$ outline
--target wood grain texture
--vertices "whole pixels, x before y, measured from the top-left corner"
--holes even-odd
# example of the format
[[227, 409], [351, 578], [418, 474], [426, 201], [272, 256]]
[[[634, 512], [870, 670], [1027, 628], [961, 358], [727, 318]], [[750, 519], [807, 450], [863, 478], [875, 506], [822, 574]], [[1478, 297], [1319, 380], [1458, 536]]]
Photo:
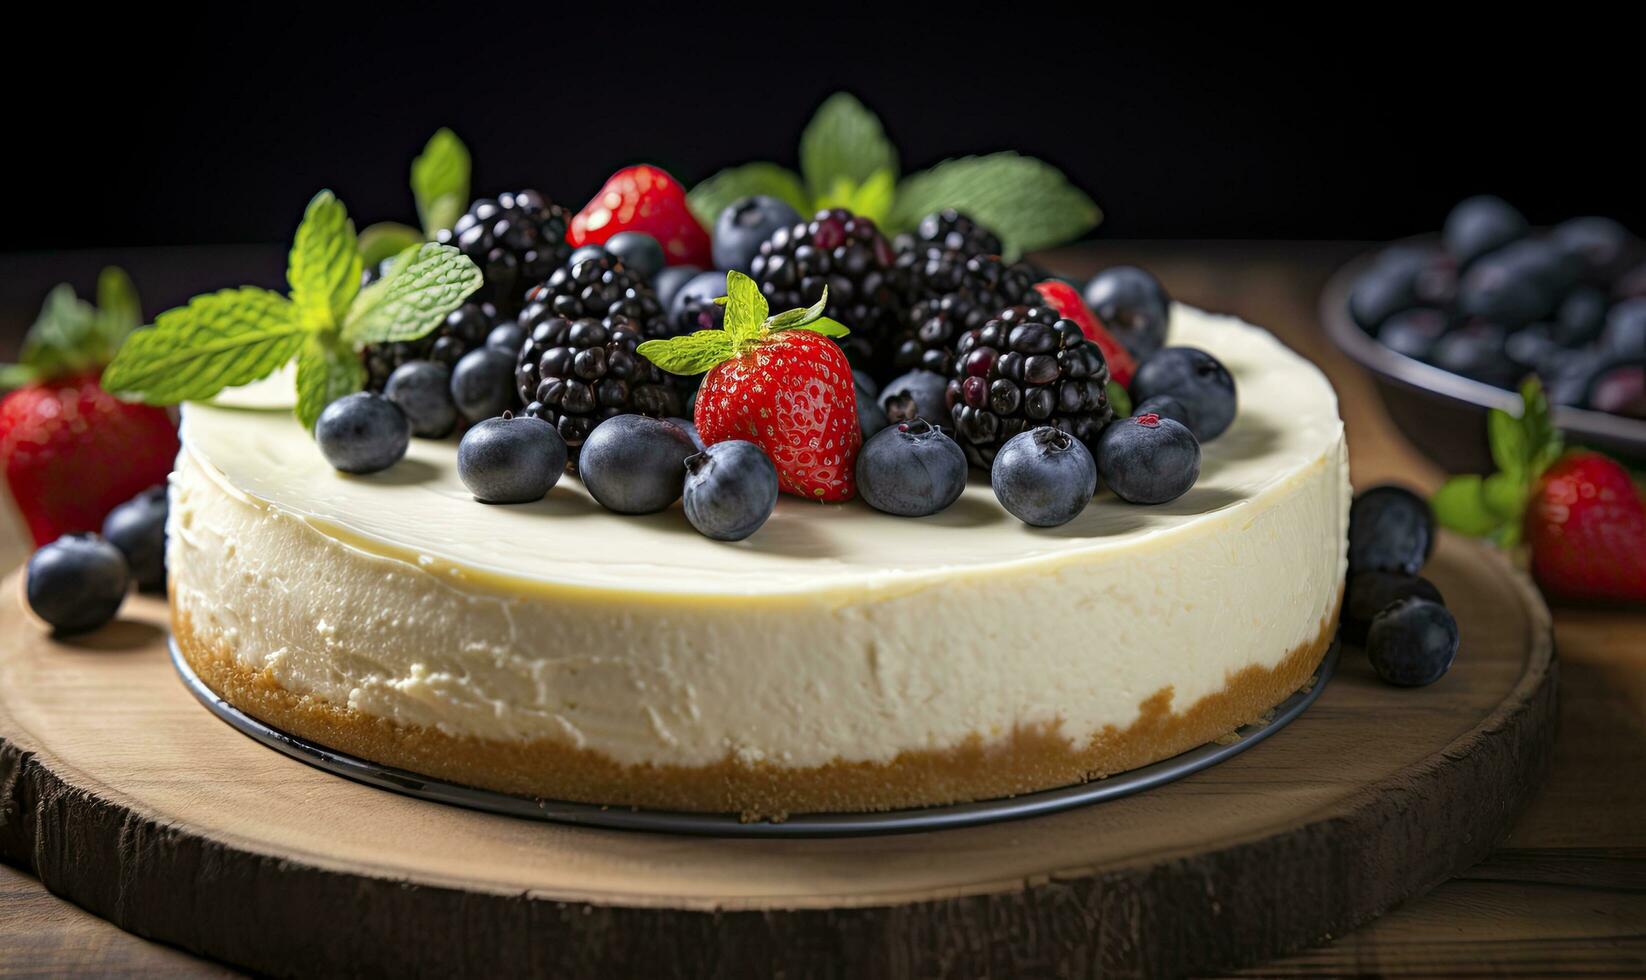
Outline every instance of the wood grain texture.
[[1283, 733], [1217, 768], [1143, 795], [1033, 821], [938, 833], [853, 840], [729, 841], [584, 830], [501, 818], [390, 795], [313, 770], [244, 738], [195, 705], [166, 664], [161, 602], [133, 600], [120, 624], [76, 645], [52, 641], [23, 619], [12, 578], [0, 607], [0, 725], [0, 854], [33, 869], [52, 889], [131, 931], [262, 972], [369, 971], [397, 975], [488, 974], [532, 967], [565, 974], [680, 976], [807, 975], [1174, 974], [1248, 963], [1346, 931], [1480, 860], [1533, 793], [1548, 763], [1556, 681], [1546, 613], [1524, 582], [1477, 545], [1446, 539], [1430, 568], [1464, 625], [1464, 654], [1447, 679], [1421, 692], [1386, 687], [1352, 653], [1319, 701]]

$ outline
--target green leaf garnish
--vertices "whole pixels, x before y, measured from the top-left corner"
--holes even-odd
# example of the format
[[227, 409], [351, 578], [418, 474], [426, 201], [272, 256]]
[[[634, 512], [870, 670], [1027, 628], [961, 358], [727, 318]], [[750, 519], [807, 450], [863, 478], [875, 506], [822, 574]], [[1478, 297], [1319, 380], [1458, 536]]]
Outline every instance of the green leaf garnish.
[[948, 207], [959, 209], [996, 233], [1004, 244], [1007, 258], [1068, 241], [1094, 228], [1103, 217], [1097, 205], [1053, 166], [1009, 151], [949, 160], [905, 179], [898, 187], [890, 221], [893, 227], [911, 227], [927, 214]]
[[1125, 388], [1116, 381], [1111, 380], [1106, 383], [1106, 392], [1109, 403], [1117, 419], [1130, 417], [1134, 409], [1129, 393]]
[[816, 208], [800, 177], [789, 170], [774, 163], [755, 162], [722, 170], [695, 186], [688, 194], [688, 202], [694, 214], [705, 227], [712, 229], [718, 216], [724, 209], [742, 198], [758, 195], [774, 197], [787, 203], [803, 215], [813, 212]]
[[1489, 537], [1501, 547], [1514, 548], [1521, 540], [1526, 507], [1541, 475], [1563, 452], [1563, 442], [1550, 417], [1547, 399], [1538, 380], [1533, 376], [1521, 386], [1522, 409], [1518, 417], [1494, 408], [1488, 415], [1488, 440], [1498, 472], [1486, 477], [1471, 474], [1450, 478], [1430, 499], [1438, 522], [1443, 526], [1472, 537]]
[[298, 420], [307, 429], [312, 430], [319, 415], [331, 401], [360, 390], [367, 380], [364, 366], [351, 347], [334, 336], [316, 333], [307, 336], [298, 352], [296, 380], [297, 399], [295, 409]]
[[208, 398], [226, 387], [245, 384], [268, 375], [292, 359], [312, 329], [299, 314], [295, 304], [274, 292], [250, 286], [197, 296], [185, 306], [162, 313], [153, 326], [133, 333], [101, 377], [103, 387], [113, 393], [135, 396], [155, 405]]
[[849, 334], [848, 327], [822, 316], [827, 304], [827, 287], [817, 303], [808, 308], [789, 310], [770, 317], [767, 300], [752, 279], [740, 272], [727, 272], [728, 295], [717, 300], [725, 307], [724, 329], [698, 331], [688, 335], [665, 340], [650, 340], [636, 349], [660, 368], [671, 373], [690, 376], [704, 373], [722, 362], [732, 359], [769, 340], [773, 334], [789, 330], [808, 330], [834, 339]]
[[450, 228], [463, 213], [468, 203], [472, 164], [468, 149], [450, 129], [442, 128], [431, 137], [423, 151], [412, 163], [410, 181], [425, 239], [432, 240], [438, 231]]
[[0, 392], [37, 381], [98, 369], [111, 361], [126, 338], [141, 321], [139, 301], [133, 283], [124, 271], [113, 266], [102, 269], [97, 282], [95, 306], [80, 299], [69, 284], [59, 284], [49, 292], [35, 321], [25, 336], [18, 363], [0, 365]]
[[346, 339], [361, 343], [377, 343], [412, 340], [423, 336], [439, 326], [443, 319], [481, 286], [483, 277], [477, 266], [454, 247], [426, 242], [402, 253], [386, 277], [361, 290], [343, 320], [342, 331]]
[[899, 171], [897, 151], [886, 135], [879, 118], [849, 93], [840, 92], [831, 96], [820, 106], [803, 132], [800, 141], [801, 173], [813, 198], [823, 198], [843, 179], [854, 188], [867, 182], [879, 171], [888, 171], [894, 183]]
[[134, 284], [126, 272], [118, 267], [110, 266], [103, 269], [99, 276], [96, 289], [96, 328], [98, 339], [107, 360], [112, 358], [127, 337], [143, 322], [139, 299]]
[[385, 261], [426, 240], [422, 232], [408, 225], [392, 222], [381, 222], [368, 226], [359, 233], [359, 244], [363, 262], [365, 268], [375, 269]]
[[289, 256], [288, 277], [291, 299], [302, 319], [318, 330], [336, 326], [360, 289], [362, 260], [353, 224], [341, 202], [328, 190], [322, 190], [310, 202], [296, 233]]

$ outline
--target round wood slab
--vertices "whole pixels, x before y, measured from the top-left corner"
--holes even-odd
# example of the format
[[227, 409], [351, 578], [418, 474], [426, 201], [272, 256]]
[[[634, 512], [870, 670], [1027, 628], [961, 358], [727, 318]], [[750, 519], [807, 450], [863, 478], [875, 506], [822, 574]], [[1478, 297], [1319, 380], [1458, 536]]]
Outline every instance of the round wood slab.
[[1464, 644], [1451, 674], [1428, 689], [1402, 690], [1379, 684], [1358, 648], [1348, 648], [1323, 697], [1285, 730], [1229, 762], [1142, 794], [1050, 816], [960, 830], [857, 839], [727, 840], [553, 826], [430, 803], [368, 788], [305, 766], [241, 736], [195, 703], [167, 662], [163, 603], [134, 599], [120, 622], [77, 642], [54, 641], [22, 611], [15, 576], [0, 596], [0, 857], [33, 870], [51, 890], [133, 932], [255, 970], [278, 974], [705, 976], [915, 976], [1175, 974], [1246, 965], [1342, 933], [1478, 861], [1501, 836], [1548, 768], [1556, 681], [1548, 613], [1528, 584], [1493, 553], [1446, 537], [1428, 571], [1459, 618]]

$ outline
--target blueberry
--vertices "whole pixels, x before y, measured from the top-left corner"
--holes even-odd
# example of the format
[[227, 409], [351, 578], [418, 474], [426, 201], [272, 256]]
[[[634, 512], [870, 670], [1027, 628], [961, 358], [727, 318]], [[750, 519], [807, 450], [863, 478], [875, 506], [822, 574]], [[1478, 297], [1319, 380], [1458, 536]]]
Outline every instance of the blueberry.
[[1602, 290], [1591, 286], [1579, 286], [1566, 295], [1557, 308], [1553, 328], [1550, 332], [1551, 340], [1563, 347], [1582, 347], [1598, 339], [1606, 323], [1608, 301], [1606, 293]]
[[1157, 395], [1135, 405], [1130, 415], [1137, 416], [1153, 414], [1176, 421], [1185, 426], [1189, 426], [1190, 413], [1182, 401], [1170, 395]]
[[1508, 335], [1504, 342], [1504, 354], [1521, 373], [1540, 370], [1563, 352], [1564, 348], [1552, 338], [1558, 328], [1555, 324], [1539, 323], [1522, 328]]
[[734, 270], [749, 274], [760, 245], [779, 229], [792, 227], [802, 222], [802, 218], [794, 208], [779, 199], [762, 195], [756, 195], [739, 199], [721, 211], [715, 222], [712, 251], [715, 266], [722, 270]]
[[1420, 304], [1417, 285], [1419, 278], [1430, 263], [1430, 253], [1409, 247], [1396, 246], [1381, 253], [1351, 287], [1349, 309], [1352, 317], [1366, 332], [1375, 332], [1384, 321], [1395, 314]]
[[62, 536], [38, 549], [27, 562], [26, 596], [30, 608], [61, 636], [94, 631], [113, 619], [124, 599], [129, 585], [130, 574], [125, 557], [118, 548], [93, 534], [83, 533]]
[[589, 434], [580, 451], [578, 469], [585, 487], [599, 504], [617, 513], [642, 514], [664, 510], [683, 495], [682, 470], [686, 459], [698, 452], [685, 430], [668, 421], [635, 414], [620, 414], [602, 422]]
[[1104, 483], [1120, 498], [1134, 504], [1162, 504], [1180, 497], [1194, 485], [1200, 471], [1201, 453], [1199, 444], [1189, 429], [1177, 421], [1149, 413], [1116, 421], [1106, 428], [1099, 440], [1097, 464]]
[[687, 433], [697, 451], [701, 452], [706, 448], [695, 424], [691, 419], [676, 417], [672, 417], [667, 420], [679, 427]]
[[1190, 419], [1182, 421], [1201, 443], [1209, 442], [1223, 433], [1235, 419], [1237, 405], [1235, 383], [1228, 371], [1216, 358], [1200, 349], [1188, 347], [1171, 347], [1162, 349], [1143, 360], [1136, 371], [1130, 391], [1134, 401], [1141, 403], [1161, 394], [1176, 397], [1188, 411]]
[[1588, 404], [1593, 410], [1635, 418], [1646, 418], [1646, 355], [1635, 355], [1630, 358], [1615, 357], [1607, 366], [1597, 373], [1589, 389]]
[[458, 446], [457, 467], [460, 479], [478, 501], [499, 504], [526, 503], [542, 499], [558, 480], [566, 465], [568, 448], [553, 424], [533, 416], [515, 416], [506, 412], [501, 416], [480, 421], [465, 432]]
[[450, 434], [457, 424], [457, 409], [452, 399], [450, 370], [441, 363], [424, 360], [413, 360], [400, 365], [390, 376], [384, 388], [384, 395], [405, 414], [414, 436], [429, 438], [442, 438]]
[[857, 392], [856, 405], [862, 439], [866, 439], [886, 428], [888, 424], [888, 419], [882, 409], [872, 400], [863, 396], [861, 392]]
[[151, 592], [164, 591], [166, 583], [165, 553], [168, 500], [166, 487], [162, 485], [149, 488], [114, 508], [105, 518], [102, 529], [102, 537], [123, 554], [133, 580], [142, 591]]
[[1524, 237], [1528, 230], [1528, 222], [1518, 211], [1500, 198], [1488, 194], [1465, 199], [1455, 206], [1446, 219], [1442, 235], [1447, 251], [1461, 264], [1466, 265], [1486, 254]]
[[1395, 314], [1386, 319], [1377, 330], [1377, 340], [1393, 351], [1418, 360], [1426, 359], [1446, 330], [1449, 322], [1447, 316], [1439, 310], [1424, 308], [1413, 308]]
[[1444, 336], [1436, 344], [1429, 358], [1430, 363], [1443, 369], [1493, 386], [1507, 388], [1515, 382], [1519, 373], [1506, 351], [1506, 334], [1502, 328], [1490, 323], [1480, 322], [1467, 325]]
[[1646, 357], [1646, 298], [1637, 298], [1624, 301], [1611, 308], [1606, 317], [1604, 329], [1600, 339], [1602, 348], [1609, 353], [1630, 356]]
[[868, 504], [878, 510], [899, 516], [920, 517], [938, 513], [953, 504], [964, 490], [967, 474], [967, 461], [964, 451], [946, 434], [923, 419], [916, 418], [886, 428], [864, 443], [855, 466], [859, 493]]
[[1382, 485], [1367, 490], [1355, 496], [1350, 509], [1348, 564], [1350, 573], [1366, 571], [1390, 571], [1412, 575], [1418, 572], [1433, 551], [1435, 540], [1434, 519], [1428, 503], [1411, 490], [1395, 485]]
[[340, 471], [358, 474], [372, 473], [388, 468], [404, 457], [412, 430], [404, 413], [386, 397], [372, 392], [356, 392], [333, 401], [322, 411], [316, 423], [314, 433], [319, 449], [330, 464]]
[[619, 260], [629, 269], [645, 280], [651, 280], [665, 267], [666, 258], [663, 246], [652, 236], [638, 231], [625, 231], [612, 235], [605, 243], [605, 249]]
[[1577, 261], [1585, 281], [1596, 284], [1609, 283], [1624, 270], [1632, 256], [1635, 245], [1633, 237], [1620, 223], [1604, 217], [1581, 217], [1571, 219], [1556, 226], [1550, 233], [1550, 241], [1557, 248]]
[[671, 308], [673, 299], [680, 288], [704, 270], [687, 265], [666, 266], [652, 281], [653, 289], [662, 308], [666, 310]]
[[1443, 604], [1441, 593], [1430, 581], [1420, 576], [1381, 571], [1364, 571], [1350, 575], [1346, 586], [1343, 611], [1341, 616], [1344, 638], [1352, 643], [1363, 644], [1372, 621], [1375, 616], [1398, 600], [1410, 597], [1422, 598]]
[[889, 423], [906, 422], [920, 417], [933, 425], [949, 428], [950, 415], [946, 402], [947, 378], [925, 369], [916, 369], [893, 379], [882, 390], [879, 397], [879, 405]]
[[[728, 291], [726, 275], [723, 271], [709, 271], [696, 274], [675, 292], [669, 307], [670, 318], [679, 326], [683, 325], [688, 330], [719, 329], [723, 322], [724, 307], [713, 303], [716, 298], [726, 296]], [[698, 310], [696, 322], [688, 325], [681, 324], [693, 307]]]
[[1086, 446], [1063, 431], [1047, 426], [1022, 432], [1008, 440], [997, 453], [990, 472], [992, 487], [997, 499], [1007, 511], [1025, 523], [1036, 526], [1056, 526], [1069, 522], [1082, 511], [1096, 492], [1097, 480], [1096, 464]]
[[511, 356], [517, 357], [527, 338], [526, 332], [517, 322], [507, 321], [497, 325], [488, 333], [484, 346], [502, 351]]
[[565, 267], [569, 269], [586, 260], [599, 258], [609, 254], [606, 248], [599, 244], [587, 244], [572, 251], [567, 259]]
[[866, 372], [859, 369], [853, 369], [854, 386], [860, 399], [866, 397], [872, 400], [878, 399], [880, 388], [876, 381]]
[[515, 386], [515, 369], [518, 353], [512, 355], [492, 347], [481, 347], [464, 355], [452, 370], [450, 388], [452, 400], [464, 419], [473, 422], [498, 416], [517, 406], [518, 396]]
[[749, 537], [765, 523], [775, 508], [779, 491], [777, 472], [772, 462], [756, 444], [741, 440], [725, 440], [689, 457], [685, 461], [683, 507], [688, 521], [701, 533], [716, 540], [735, 541]]
[[1459, 644], [1459, 633], [1455, 619], [1445, 607], [1434, 601], [1418, 597], [1409, 597], [1396, 601], [1373, 618], [1366, 642], [1367, 652], [1374, 669], [1385, 682], [1401, 686], [1424, 686], [1442, 678], [1453, 663]]
[[1083, 295], [1086, 304], [1115, 338], [1136, 358], [1146, 357], [1161, 348], [1165, 342], [1169, 317], [1169, 299], [1161, 284], [1151, 273], [1134, 266], [1116, 266], [1101, 271], [1084, 286]]
[[1536, 321], [1552, 312], [1559, 293], [1551, 285], [1560, 275], [1549, 267], [1540, 264], [1544, 254], [1517, 249], [1484, 257], [1466, 271], [1459, 285], [1458, 308], [1465, 315], [1511, 325], [1518, 325]]

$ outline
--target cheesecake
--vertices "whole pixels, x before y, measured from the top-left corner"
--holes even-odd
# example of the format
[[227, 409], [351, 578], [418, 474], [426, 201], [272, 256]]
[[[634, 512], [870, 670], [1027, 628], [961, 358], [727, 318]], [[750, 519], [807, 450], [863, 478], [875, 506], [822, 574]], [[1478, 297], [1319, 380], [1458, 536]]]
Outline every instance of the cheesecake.
[[1254, 721], [1309, 680], [1333, 639], [1343, 586], [1350, 487], [1338, 401], [1322, 373], [1259, 328], [1175, 304], [1168, 342], [1209, 350], [1233, 373], [1241, 402], [1231, 429], [1205, 446], [1199, 482], [1163, 506], [1132, 506], [1104, 491], [1070, 524], [1036, 529], [1011, 518], [977, 475], [952, 507], [928, 518], [895, 518], [857, 502], [828, 506], [785, 497], [760, 533], [733, 544], [695, 534], [678, 510], [634, 518], [605, 511], [569, 476], [537, 504], [480, 505], [458, 479], [451, 441], [415, 440], [401, 464], [365, 477], [334, 471], [283, 404], [278, 381], [183, 408], [182, 449], [171, 479], [168, 561], [175, 642], [188, 665], [219, 697], [269, 725], [343, 753], [461, 784], [552, 800], [768, 817], [804, 812], [885, 810], [1002, 797], [1079, 783], [1166, 759]]

